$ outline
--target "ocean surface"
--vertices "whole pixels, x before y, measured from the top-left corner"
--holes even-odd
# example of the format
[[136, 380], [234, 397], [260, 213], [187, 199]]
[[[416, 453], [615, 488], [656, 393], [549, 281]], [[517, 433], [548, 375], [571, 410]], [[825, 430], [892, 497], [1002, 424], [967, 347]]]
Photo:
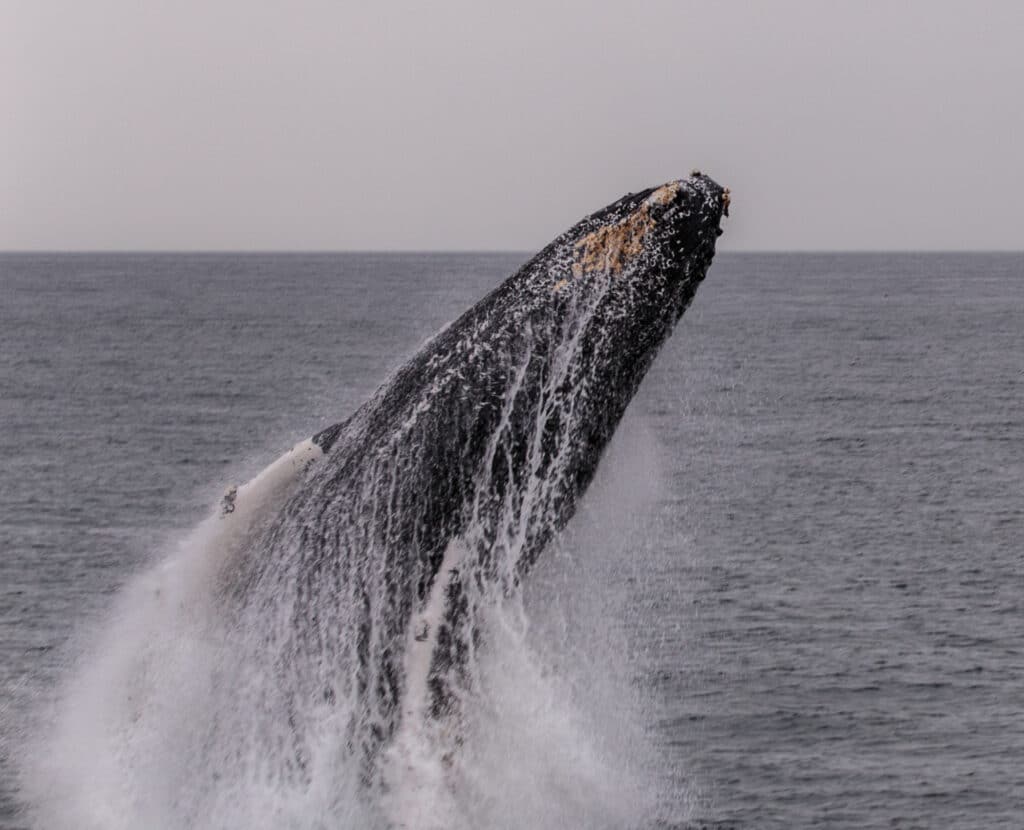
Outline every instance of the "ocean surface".
[[[570, 531], [529, 579], [526, 604], [547, 672], [579, 673], [571, 706], [590, 712], [581, 722], [637, 724], [630, 733], [653, 807], [634, 821], [642, 828], [1018, 828], [1024, 826], [1024, 255], [726, 255], [721, 255], [636, 398]], [[212, 509], [227, 485], [247, 479], [297, 441], [346, 416], [428, 337], [518, 267], [525, 257], [512, 254], [7, 255], [0, 264], [0, 829], [27, 828], [31, 800], [62, 798], [58, 788], [30, 779], [53, 705], [89, 707], [66, 690], [124, 585], [168, 556]], [[510, 811], [505, 827], [584, 827], [549, 793], [526, 810], [521, 824]], [[544, 768], [569, 792], [586, 792], [569, 750]], [[70, 740], [56, 753], [89, 760], [104, 748]], [[519, 767], [539, 764], [537, 747], [524, 741]], [[531, 689], [515, 687], [509, 699], [528, 702]]]

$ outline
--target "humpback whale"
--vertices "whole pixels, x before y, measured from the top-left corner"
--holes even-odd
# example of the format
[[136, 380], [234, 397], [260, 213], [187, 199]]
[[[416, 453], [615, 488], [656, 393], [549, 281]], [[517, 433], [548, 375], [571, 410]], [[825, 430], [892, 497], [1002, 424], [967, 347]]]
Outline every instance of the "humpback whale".
[[433, 337], [351, 416], [300, 443], [248, 483], [225, 493], [218, 520], [227, 550], [218, 574], [223, 611], [240, 629], [260, 631], [240, 649], [239, 666], [259, 664], [274, 680], [260, 686], [253, 708], [286, 726], [265, 740], [271, 755], [284, 743], [282, 774], [301, 777], [311, 761], [311, 744], [325, 728], [343, 730], [344, 753], [359, 769], [363, 786], [387, 786], [384, 759], [411, 729], [430, 736], [447, 760], [458, 750], [460, 711], [475, 690], [476, 655], [488, 642], [480, 608], [514, 594], [544, 549], [571, 518], [609, 440], [656, 354], [690, 303], [712, 260], [730, 192], [696, 171], [690, 177], [626, 195], [561, 234], [497, 288]]

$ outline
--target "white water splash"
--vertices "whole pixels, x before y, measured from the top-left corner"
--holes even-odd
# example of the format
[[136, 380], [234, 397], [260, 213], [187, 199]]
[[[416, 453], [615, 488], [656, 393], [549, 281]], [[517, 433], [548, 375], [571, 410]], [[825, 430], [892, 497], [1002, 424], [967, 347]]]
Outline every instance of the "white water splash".
[[[309, 744], [303, 776], [282, 777], [263, 756], [265, 745], [239, 740], [240, 724], [268, 717], [247, 707], [275, 706], [257, 695], [267, 678], [248, 677], [233, 648], [237, 637], [259, 638], [262, 631], [227, 631], [217, 609], [217, 562], [239, 545], [245, 531], [238, 522], [228, 534], [216, 518], [203, 523], [160, 565], [132, 582], [118, 599], [98, 637], [64, 687], [48, 730], [24, 753], [21, 789], [34, 827], [118, 830], [122, 828], [405, 828], [409, 830], [619, 828], [646, 825], [658, 797], [646, 775], [657, 760], [645, 736], [646, 712], [632, 682], [626, 640], [615, 620], [628, 611], [630, 597], [620, 580], [635, 568], [628, 558], [642, 555], [641, 527], [658, 488], [652, 443], [634, 428], [617, 441], [577, 521], [573, 536], [542, 560], [525, 591], [487, 610], [487, 645], [479, 662], [478, 689], [464, 710], [464, 731], [455, 754], [438, 754], [452, 742], [437, 740], [421, 717], [388, 747], [389, 786], [369, 800], [358, 792], [359, 774], [343, 744], [348, 712], [337, 708], [316, 714], [320, 732]], [[282, 713], [280, 740], [288, 737], [287, 713]]]

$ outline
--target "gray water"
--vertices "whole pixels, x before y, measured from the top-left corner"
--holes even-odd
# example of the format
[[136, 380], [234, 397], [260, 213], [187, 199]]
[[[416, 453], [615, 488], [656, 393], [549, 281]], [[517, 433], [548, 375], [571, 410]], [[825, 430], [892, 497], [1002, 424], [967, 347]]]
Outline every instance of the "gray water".
[[[619, 502], [629, 502], [629, 533], [640, 535], [626, 560], [592, 563], [607, 585], [626, 649], [608, 668], [641, 692], [645, 737], [663, 763], [650, 774], [660, 795], [662, 827], [1020, 827], [1024, 821], [1024, 414], [1024, 255], [730, 255], [721, 256], [638, 395], [573, 531], [582, 536]], [[0, 258], [0, 708], [0, 828], [20, 828], [17, 760], [88, 637], [126, 581], [161, 558], [207, 514], [226, 484], [246, 479], [296, 441], [345, 416], [428, 336], [514, 270], [523, 257], [497, 254], [351, 255], [5, 255]], [[569, 567], [538, 570], [564, 594], [592, 592], [579, 550]]]

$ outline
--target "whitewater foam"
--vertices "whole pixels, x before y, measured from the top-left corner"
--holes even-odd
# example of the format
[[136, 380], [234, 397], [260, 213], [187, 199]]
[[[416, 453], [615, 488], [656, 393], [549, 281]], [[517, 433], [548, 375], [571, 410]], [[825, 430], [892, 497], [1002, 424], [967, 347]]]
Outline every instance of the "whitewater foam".
[[[100, 632], [68, 678], [47, 731], [22, 754], [22, 787], [34, 826], [41, 828], [154, 828], [416, 828], [588, 828], [641, 826], [657, 797], [645, 775], [654, 757], [644, 735], [644, 704], [632, 683], [624, 638], [614, 623], [629, 598], [613, 575], [625, 573], [621, 562], [636, 552], [643, 513], [651, 501], [654, 452], [628, 437], [625, 451], [612, 449], [607, 467], [613, 474], [600, 476], [577, 529], [540, 567], [525, 594], [512, 593], [483, 613], [487, 647], [478, 659], [473, 698], [463, 701], [458, 739], [436, 733], [445, 724], [412, 717], [387, 749], [386, 783], [369, 801], [360, 788], [360, 771], [344, 745], [349, 713], [340, 702], [307, 704], [317, 712], [290, 713], [266, 695], [265, 666], [247, 664], [241, 644], [264, 637], [264, 631], [232, 629], [219, 612], [216, 586], [225, 555], [237, 555], [249, 533], [241, 503], [229, 523], [214, 515], [190, 534], [160, 564], [137, 577], [123, 590]], [[300, 721], [317, 723], [318, 732], [307, 735], [301, 762], [282, 775], [278, 758], [266, 758], [268, 745], [286, 755], [292, 751], [290, 725]], [[248, 725], [279, 723], [277, 735], [255, 738]], [[410, 651], [409, 683], [416, 679], [416, 651]], [[278, 682], [288, 684], [284, 666]]]

